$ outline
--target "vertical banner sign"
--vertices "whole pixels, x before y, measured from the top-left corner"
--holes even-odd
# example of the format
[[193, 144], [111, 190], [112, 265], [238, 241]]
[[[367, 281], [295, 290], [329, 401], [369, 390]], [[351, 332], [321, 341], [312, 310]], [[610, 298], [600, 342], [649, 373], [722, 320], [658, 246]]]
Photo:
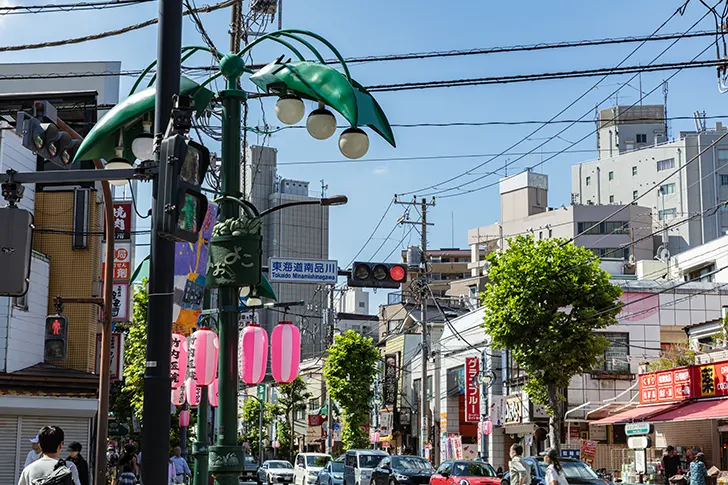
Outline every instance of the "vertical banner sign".
[[129, 286], [129, 282], [113, 282], [112, 299], [112, 322], [124, 322], [128, 321], [130, 317], [129, 312], [130, 301]]
[[[112, 333], [111, 337], [110, 354], [110, 377], [112, 382], [120, 378], [122, 369], [121, 365], [122, 361], [123, 349], [121, 344], [122, 340], [120, 333]], [[101, 346], [101, 335], [97, 333], [96, 346], [96, 362], [95, 373], [98, 374], [100, 368]]]
[[477, 376], [479, 372], [479, 358], [466, 358], [465, 365], [465, 402], [466, 406], [465, 411], [465, 422], [480, 422], [480, 390], [477, 384]]
[[174, 329], [184, 335], [189, 336], [196, 327], [198, 318], [202, 310], [202, 301], [205, 285], [205, 278], [207, 270], [209, 240], [211, 236], [212, 229], [217, 217], [217, 206], [210, 203], [196, 243], [183, 242], [175, 243], [175, 253], [173, 311]]
[[[113, 280], [126, 281], [130, 279], [132, 271], [131, 266], [132, 266], [131, 257], [132, 254], [131, 249], [131, 243], [125, 242], [116, 242], [114, 247]], [[108, 263], [104, 260], [102, 264], [102, 275], [105, 275], [105, 265]], [[104, 253], [104, 259], [105, 257], [105, 251]]]
[[384, 379], [383, 400], [386, 405], [395, 405], [397, 398], [398, 358], [398, 354], [385, 354], [384, 371]]
[[[126, 201], [122, 202], [113, 202], [114, 226], [114, 239], [117, 241], [131, 241], [132, 225], [132, 218], [133, 210], [131, 201]], [[105, 220], [105, 211], [104, 214], [104, 228], [106, 223]]]

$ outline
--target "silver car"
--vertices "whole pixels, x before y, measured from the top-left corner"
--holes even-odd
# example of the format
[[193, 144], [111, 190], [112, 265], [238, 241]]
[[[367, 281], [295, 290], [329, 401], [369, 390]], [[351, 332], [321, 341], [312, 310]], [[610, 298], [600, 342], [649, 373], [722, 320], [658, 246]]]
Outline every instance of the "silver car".
[[316, 485], [343, 485], [344, 464], [343, 461], [330, 461], [318, 475]]
[[258, 470], [257, 477], [257, 483], [260, 485], [289, 484], [293, 483], [293, 466], [288, 461], [278, 460], [266, 460]]

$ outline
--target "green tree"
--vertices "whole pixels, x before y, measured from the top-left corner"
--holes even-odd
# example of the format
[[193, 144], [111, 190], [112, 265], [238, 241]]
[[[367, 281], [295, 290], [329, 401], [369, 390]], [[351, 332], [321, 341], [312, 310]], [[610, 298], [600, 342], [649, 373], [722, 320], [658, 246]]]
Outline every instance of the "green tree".
[[[259, 423], [260, 415], [260, 405], [259, 401], [253, 398], [249, 398], [244, 401], [242, 412], [244, 423], [243, 435], [238, 438], [249, 443], [251, 453], [257, 458], [259, 455], [259, 445], [260, 427]], [[263, 440], [268, 436], [267, 431], [275, 418], [279, 413], [279, 409], [277, 405], [265, 402], [263, 408]]]
[[278, 424], [277, 433], [280, 444], [279, 452], [281, 456], [291, 459], [293, 458], [295, 440], [293, 434], [293, 422], [296, 412], [306, 409], [307, 403], [311, 395], [307, 390], [306, 382], [299, 376], [289, 384], [281, 384], [278, 388], [279, 393], [278, 400], [278, 405], [284, 420]]
[[324, 373], [326, 384], [333, 399], [341, 405], [343, 417], [342, 440], [345, 449], [356, 448], [366, 448], [369, 443], [368, 436], [362, 427], [368, 423], [370, 414], [369, 401], [380, 355], [374, 346], [371, 338], [364, 337], [352, 329], [335, 337], [334, 343], [328, 350], [328, 354], [324, 367]]
[[595, 370], [610, 343], [596, 331], [617, 324], [616, 316], [621, 309], [617, 299], [622, 293], [620, 288], [609, 281], [609, 275], [599, 268], [599, 262], [590, 251], [562, 239], [551, 239], [535, 241], [533, 237], [519, 236], [509, 240], [509, 248], [503, 252], [491, 254], [488, 259], [491, 264], [488, 274], [491, 284], [484, 290], [483, 301], [485, 308], [484, 327], [495, 348], [509, 350], [513, 357], [529, 376], [524, 388], [533, 401], [545, 406], [550, 416], [549, 429], [550, 445], [559, 449], [564, 397], [561, 390], [567, 388], [572, 377]]
[[136, 286], [134, 294], [133, 317], [129, 325], [125, 340], [123, 378], [125, 382], [120, 392], [125, 395], [125, 401], [138, 418], [142, 419], [145, 368], [146, 362], [146, 344], [148, 299], [147, 280], [145, 279], [141, 286]]

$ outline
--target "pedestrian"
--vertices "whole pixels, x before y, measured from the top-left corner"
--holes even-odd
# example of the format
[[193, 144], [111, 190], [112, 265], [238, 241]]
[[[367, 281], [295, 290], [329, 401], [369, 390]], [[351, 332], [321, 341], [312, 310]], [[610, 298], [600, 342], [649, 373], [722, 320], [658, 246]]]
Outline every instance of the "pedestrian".
[[560, 462], [559, 453], [555, 448], [550, 448], [545, 452], [544, 460], [548, 465], [545, 477], [545, 485], [569, 485]]
[[116, 481], [117, 485], [136, 485], [138, 482], [137, 477], [133, 470], [133, 464], [129, 461], [122, 467]]
[[690, 485], [706, 485], [706, 479], [708, 475], [707, 470], [705, 463], [705, 456], [703, 452], [698, 452], [695, 457], [694, 461], [690, 463]]
[[59, 426], [45, 426], [38, 432], [38, 441], [42, 452], [42, 456], [26, 467], [21, 473], [18, 485], [43, 485], [46, 479], [58, 479], [52, 483], [59, 485], [80, 485], [77, 468], [72, 463], [59, 459], [63, 447], [64, 437], [64, 432]]
[[665, 475], [666, 485], [670, 485], [670, 478], [678, 474], [680, 469], [681, 461], [679, 456], [677, 455], [673, 446], [669, 445], [666, 449], [666, 453], [662, 456], [662, 464]]
[[111, 442], [107, 448], [107, 455], [106, 453], [107, 460], [106, 479], [106, 483], [114, 483], [117, 472], [116, 473], [118, 462], [119, 457], [113, 444]]
[[176, 471], [176, 469], [174, 463], [173, 463], [171, 458], [169, 459], [168, 472], [168, 480], [169, 484], [171, 484], [175, 483]]
[[174, 464], [175, 470], [174, 483], [183, 483], [186, 476], [190, 476], [191, 472], [186, 460], [181, 455], [181, 448], [178, 446], [174, 448], [174, 456], [169, 460]]
[[89, 485], [89, 468], [86, 459], [81, 454], [82, 447], [81, 443], [74, 441], [68, 446], [69, 456], [67, 460], [73, 463], [78, 470], [79, 479], [81, 485]]
[[32, 463], [41, 457], [42, 453], [40, 448], [38, 435], [33, 438], [30, 441], [32, 449], [29, 452], [26, 458], [23, 468], [25, 468]]
[[530, 485], [531, 481], [531, 472], [529, 464], [522, 460], [523, 448], [520, 444], [513, 444], [510, 449], [510, 454], [511, 460], [509, 464], [510, 482], [513, 485]]

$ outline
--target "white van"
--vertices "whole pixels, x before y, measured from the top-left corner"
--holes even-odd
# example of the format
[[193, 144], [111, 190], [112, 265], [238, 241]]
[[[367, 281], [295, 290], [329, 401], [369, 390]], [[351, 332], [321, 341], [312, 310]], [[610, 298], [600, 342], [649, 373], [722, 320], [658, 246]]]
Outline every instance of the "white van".
[[332, 461], [332, 457], [328, 454], [316, 453], [299, 453], [296, 457], [294, 467], [293, 485], [312, 485], [316, 483], [319, 472], [324, 468], [329, 461]]
[[350, 450], [345, 453], [345, 465], [343, 485], [370, 485], [372, 473], [382, 459], [389, 456], [385, 451], [365, 449], [363, 450]]

